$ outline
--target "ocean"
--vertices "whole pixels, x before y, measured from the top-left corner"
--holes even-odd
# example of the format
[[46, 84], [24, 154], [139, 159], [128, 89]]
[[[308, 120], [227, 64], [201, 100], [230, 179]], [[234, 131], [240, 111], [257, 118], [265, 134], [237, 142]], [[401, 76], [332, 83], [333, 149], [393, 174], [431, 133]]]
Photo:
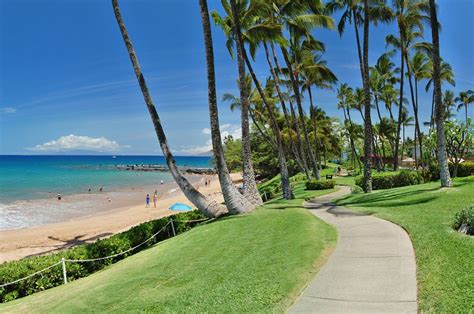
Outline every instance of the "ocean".
[[[168, 172], [142, 172], [118, 170], [115, 165], [154, 164], [166, 165], [164, 157], [159, 156], [50, 156], [0, 155], [0, 230], [34, 226], [60, 221], [66, 217], [73, 217], [93, 213], [96, 207], [97, 200], [101, 195], [98, 190], [103, 187], [103, 193], [118, 193], [145, 186], [158, 185], [162, 179], [166, 183], [174, 181]], [[178, 166], [201, 167], [212, 167], [211, 157], [174, 157]], [[54, 202], [57, 193], [61, 193], [66, 202]]]

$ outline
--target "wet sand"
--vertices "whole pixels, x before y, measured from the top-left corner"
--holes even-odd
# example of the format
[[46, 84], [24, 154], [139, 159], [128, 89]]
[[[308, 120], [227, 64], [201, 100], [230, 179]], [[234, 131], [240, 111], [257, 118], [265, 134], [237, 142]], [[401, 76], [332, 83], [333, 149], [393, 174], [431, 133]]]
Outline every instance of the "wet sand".
[[[153, 207], [153, 190], [148, 187], [135, 192], [131, 200], [118, 197], [107, 203], [108, 208], [86, 216], [74, 218], [67, 221], [35, 227], [0, 231], [0, 263], [20, 259], [25, 257], [45, 254], [69, 248], [76, 245], [93, 242], [98, 239], [107, 237], [119, 232], [127, 230], [132, 227], [143, 222], [175, 214], [180, 212], [168, 210], [169, 206], [176, 202], [180, 202], [191, 205], [179, 188], [174, 184], [167, 184], [166, 189], [162, 189], [157, 202], [157, 208]], [[199, 185], [199, 191], [205, 195], [219, 202], [223, 202], [223, 197], [220, 191], [220, 186], [216, 176], [212, 176], [211, 185], [206, 187], [203, 180], [204, 175], [194, 179], [195, 186]], [[151, 196], [151, 205], [147, 208], [144, 200], [147, 193]], [[232, 179], [236, 182], [241, 180], [241, 174], [232, 174]]]

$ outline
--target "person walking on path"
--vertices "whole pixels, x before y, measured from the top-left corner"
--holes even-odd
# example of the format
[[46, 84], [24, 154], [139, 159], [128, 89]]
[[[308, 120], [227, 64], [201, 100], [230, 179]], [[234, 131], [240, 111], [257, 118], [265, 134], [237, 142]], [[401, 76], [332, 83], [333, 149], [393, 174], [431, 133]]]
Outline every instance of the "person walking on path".
[[146, 208], [148, 208], [150, 204], [150, 197], [148, 193], [146, 196]]

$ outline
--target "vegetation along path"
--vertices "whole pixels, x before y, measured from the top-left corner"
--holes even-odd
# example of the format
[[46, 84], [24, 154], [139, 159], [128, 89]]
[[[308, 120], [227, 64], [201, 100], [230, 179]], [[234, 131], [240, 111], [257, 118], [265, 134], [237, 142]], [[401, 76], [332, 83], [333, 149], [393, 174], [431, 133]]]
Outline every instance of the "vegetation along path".
[[305, 203], [305, 207], [318, 217], [337, 228], [339, 239], [335, 251], [326, 264], [305, 290], [293, 306], [290, 311], [295, 313], [316, 311], [321, 312], [417, 312], [417, 295], [416, 266], [414, 252], [410, 239], [406, 232], [398, 226], [387, 221], [368, 215], [354, 212], [345, 208], [330, 203], [331, 198], [340, 197], [349, 193], [349, 187], [343, 187], [337, 192], [323, 196]]

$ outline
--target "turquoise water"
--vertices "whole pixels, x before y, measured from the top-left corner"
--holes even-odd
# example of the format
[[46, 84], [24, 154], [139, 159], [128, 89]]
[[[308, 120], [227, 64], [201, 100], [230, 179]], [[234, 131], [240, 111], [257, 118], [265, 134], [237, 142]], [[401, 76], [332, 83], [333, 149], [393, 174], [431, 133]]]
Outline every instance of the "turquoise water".
[[[92, 156], [0, 156], [0, 230], [39, 226], [64, 221], [110, 209], [119, 204], [125, 205], [144, 199], [147, 193], [151, 194], [155, 190], [159, 191], [159, 196], [164, 197], [178, 192], [170, 174], [166, 172], [141, 172], [118, 170], [115, 165], [146, 164], [158, 164], [165, 165], [164, 157], [154, 156]], [[180, 166], [203, 167], [212, 167], [210, 157], [176, 157], [176, 163]], [[62, 200], [58, 201], [55, 196], [59, 193], [63, 194]], [[166, 184], [160, 185], [161, 179]], [[102, 186], [103, 192], [98, 191]]]
[[[158, 172], [140, 172], [117, 170], [114, 165], [133, 164], [158, 164], [165, 165], [164, 156], [116, 156], [116, 159], [111, 156], [10, 156], [0, 155], [0, 203], [6, 203], [18, 200], [27, 200], [47, 197], [51, 192], [54, 196], [58, 193], [66, 194], [85, 193], [90, 188], [95, 192], [102, 186], [106, 192], [125, 187], [153, 184], [157, 184], [161, 180], [168, 182], [172, 180], [170, 173]], [[211, 161], [209, 157], [175, 157], [178, 166], [211, 167]]]

